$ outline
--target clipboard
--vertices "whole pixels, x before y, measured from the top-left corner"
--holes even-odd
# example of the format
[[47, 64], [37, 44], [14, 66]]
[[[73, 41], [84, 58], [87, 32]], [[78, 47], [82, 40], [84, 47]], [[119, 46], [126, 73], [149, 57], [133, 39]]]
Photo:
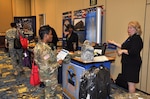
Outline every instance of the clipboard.
[[65, 58], [69, 53], [69, 51], [64, 49], [62, 49], [57, 55], [57, 61], [62, 60], [66, 59]]

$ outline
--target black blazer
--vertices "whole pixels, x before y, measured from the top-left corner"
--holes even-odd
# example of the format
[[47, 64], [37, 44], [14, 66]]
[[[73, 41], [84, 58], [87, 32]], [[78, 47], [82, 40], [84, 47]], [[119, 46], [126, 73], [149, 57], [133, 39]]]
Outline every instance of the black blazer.
[[140, 51], [142, 50], [143, 46], [143, 42], [140, 36], [141, 35], [134, 34], [134, 35], [128, 38], [122, 45], [121, 49], [125, 49], [128, 50], [129, 55], [123, 54], [122, 55], [122, 61], [121, 59], [122, 63], [125, 63], [132, 64], [130, 63], [134, 64], [138, 64], [142, 62], [140, 55]]
[[[78, 49], [78, 35], [76, 33], [72, 32], [69, 38], [67, 34], [66, 39], [66, 44], [67, 42], [66, 49], [69, 51], [77, 51]], [[75, 43], [75, 48], [74, 50], [73, 43]]]

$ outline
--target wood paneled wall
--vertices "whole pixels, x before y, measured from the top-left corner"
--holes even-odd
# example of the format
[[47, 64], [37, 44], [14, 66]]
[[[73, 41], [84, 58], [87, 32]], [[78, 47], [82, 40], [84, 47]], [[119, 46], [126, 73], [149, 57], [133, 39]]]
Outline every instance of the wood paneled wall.
[[13, 20], [12, 4], [12, 0], [0, 0], [0, 33], [4, 33], [10, 26], [10, 22], [14, 21]]

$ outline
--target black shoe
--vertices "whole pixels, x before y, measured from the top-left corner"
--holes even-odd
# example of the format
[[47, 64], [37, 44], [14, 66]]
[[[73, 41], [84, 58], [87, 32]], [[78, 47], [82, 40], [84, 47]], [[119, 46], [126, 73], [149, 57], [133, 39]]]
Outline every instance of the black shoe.
[[44, 88], [45, 86], [44, 82], [41, 82], [39, 87]]
[[110, 83], [115, 83], [115, 82], [111, 77]]
[[12, 73], [14, 74], [11, 75], [15, 78], [21, 77], [20, 76], [20, 75]]
[[20, 74], [23, 75], [26, 73], [22, 70], [21, 72], [20, 70]]

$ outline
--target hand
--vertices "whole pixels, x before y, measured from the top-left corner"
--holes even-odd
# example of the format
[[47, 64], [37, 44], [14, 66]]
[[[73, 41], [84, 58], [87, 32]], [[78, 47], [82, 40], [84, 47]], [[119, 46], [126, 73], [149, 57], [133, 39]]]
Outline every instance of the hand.
[[118, 57], [119, 56], [123, 55], [122, 54], [122, 50], [117, 50]]
[[121, 56], [123, 54], [129, 55], [128, 50], [124, 49], [120, 49], [122, 50], [117, 50], [118, 56]]
[[63, 61], [64, 60], [61, 60], [57, 61], [61, 66], [63, 62]]
[[114, 46], [116, 42], [113, 40], [108, 40], [107, 42], [111, 44], [114, 44]]
[[5, 48], [8, 48], [8, 43], [6, 43], [5, 46]]
[[8, 48], [7, 44], [6, 46], [5, 44], [5, 48]]
[[107, 42], [114, 45], [119, 48], [121, 48], [121, 44], [117, 43], [113, 40], [108, 40]]
[[61, 50], [62, 49], [57, 49], [57, 55]]

